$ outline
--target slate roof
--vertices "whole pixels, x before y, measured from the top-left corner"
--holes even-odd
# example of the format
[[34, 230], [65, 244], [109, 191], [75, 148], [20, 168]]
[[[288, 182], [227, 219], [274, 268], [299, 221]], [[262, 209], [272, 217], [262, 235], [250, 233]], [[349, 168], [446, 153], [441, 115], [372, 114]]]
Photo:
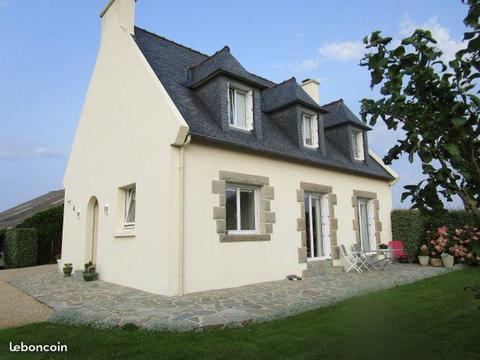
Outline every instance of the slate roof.
[[267, 89], [262, 92], [262, 111], [267, 112], [272, 112], [294, 103], [299, 103], [309, 108], [325, 113], [326, 111], [303, 90], [294, 77], [288, 80]]
[[230, 52], [229, 48], [226, 46], [219, 51], [199, 64], [191, 66], [189, 69], [189, 81], [188, 86], [194, 88], [202, 84], [219, 73], [223, 73], [229, 76], [243, 81], [261, 88], [265, 88], [268, 86], [251, 74], [240, 64]]
[[56, 190], [58, 191], [53, 191], [11, 208], [0, 213], [0, 229], [14, 227], [37, 213], [55, 207], [63, 205], [64, 201], [64, 190]]
[[[350, 161], [335, 144], [335, 139], [325, 139], [326, 156], [319, 151], [298, 147], [278, 124], [266, 113], [262, 112], [263, 139], [259, 139], [253, 134], [240, 131], [223, 131], [219, 125], [211, 115], [203, 102], [189, 86], [187, 79], [187, 74], [190, 69], [213, 58], [197, 51], [135, 26], [134, 39], [153, 70], [187, 123], [193, 141], [201, 141], [212, 145], [230, 147], [268, 156], [279, 157], [300, 163], [307, 163], [313, 165], [341, 170], [387, 180], [393, 180], [392, 176], [379, 164], [369, 156], [365, 162]], [[273, 87], [278, 84], [254, 74], [250, 73], [251, 77], [266, 87]], [[277, 96], [287, 96], [281, 93]]]
[[322, 106], [329, 112], [324, 115], [324, 127], [327, 128], [337, 126], [342, 124], [349, 123], [363, 128], [367, 130], [367, 131], [373, 129], [367, 125], [354, 114], [344, 103], [343, 99], [338, 100]]

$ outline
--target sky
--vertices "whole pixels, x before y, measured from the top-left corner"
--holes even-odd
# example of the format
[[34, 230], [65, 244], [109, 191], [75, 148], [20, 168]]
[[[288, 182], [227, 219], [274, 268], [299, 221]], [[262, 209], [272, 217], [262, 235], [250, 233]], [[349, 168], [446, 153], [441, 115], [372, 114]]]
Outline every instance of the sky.
[[[277, 82], [295, 76], [298, 82], [306, 78], [314, 78], [320, 80], [320, 102], [324, 104], [341, 98], [358, 115], [361, 98], [378, 96], [369, 88], [370, 79], [367, 70], [358, 65], [364, 51], [361, 39], [377, 29], [397, 39], [407, 36], [417, 27], [430, 29], [447, 58], [462, 46], [461, 41], [465, 28], [462, 21], [468, 8], [458, 0], [300, 1], [244, 0], [237, 9], [223, 1], [171, 1], [137, 0], [136, 25], [208, 54], [212, 54], [228, 44], [233, 55], [250, 71]], [[2, 38], [0, 45], [0, 211], [52, 190], [61, 189], [65, 168], [98, 50], [101, 27], [99, 14], [108, 0], [0, 0], [0, 31]], [[405, 157], [393, 163], [392, 167], [400, 176], [400, 181], [393, 187], [393, 203], [395, 208], [411, 206], [399, 201], [403, 186], [417, 182], [423, 177], [418, 163], [411, 165]], [[369, 146], [382, 158], [398, 138], [397, 134], [378, 124], [369, 134]], [[460, 206], [457, 201], [451, 207]]]

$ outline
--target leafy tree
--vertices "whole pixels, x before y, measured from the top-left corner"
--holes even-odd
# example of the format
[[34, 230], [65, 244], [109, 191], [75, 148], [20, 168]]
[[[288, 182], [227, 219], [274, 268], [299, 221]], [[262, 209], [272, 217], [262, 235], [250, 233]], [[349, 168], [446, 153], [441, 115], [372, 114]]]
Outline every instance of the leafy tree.
[[465, 48], [457, 53], [454, 59], [446, 64], [442, 57], [442, 51], [436, 47], [436, 42], [429, 31], [418, 29], [409, 37], [403, 39], [399, 45], [395, 47], [391, 37], [384, 37], [379, 30], [364, 38], [365, 47], [372, 52], [365, 55], [360, 64], [368, 68], [371, 76], [371, 88], [379, 87], [382, 96], [379, 100], [363, 99], [361, 109], [362, 119], [373, 125], [380, 119], [391, 129], [403, 128], [404, 134], [397, 144], [390, 149], [384, 159], [387, 164], [407, 153], [412, 163], [416, 154], [421, 160], [424, 178], [419, 184], [405, 186], [406, 191], [402, 195], [402, 200], [412, 197], [413, 209], [444, 211], [442, 199], [449, 201], [456, 195], [460, 197], [466, 210], [480, 217], [480, 134], [479, 121], [480, 103], [478, 82], [480, 66], [480, 28], [479, 24], [480, 6], [479, 0], [463, 0], [469, 7], [468, 16], [463, 20], [468, 29], [464, 36]]

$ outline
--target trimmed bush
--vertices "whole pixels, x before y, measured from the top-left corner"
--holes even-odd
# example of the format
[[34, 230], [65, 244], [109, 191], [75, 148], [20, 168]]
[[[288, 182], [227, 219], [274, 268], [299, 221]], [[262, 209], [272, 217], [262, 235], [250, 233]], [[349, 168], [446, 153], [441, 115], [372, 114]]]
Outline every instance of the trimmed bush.
[[52, 208], [38, 213], [27, 219], [17, 226], [17, 228], [32, 228], [36, 229], [38, 237], [38, 243], [37, 264], [46, 264], [55, 262], [55, 256], [61, 254], [63, 221], [63, 206]]
[[31, 228], [14, 228], [6, 230], [5, 247], [5, 262], [7, 268], [18, 268], [32, 266], [36, 265], [38, 240], [36, 230]]
[[0, 229], [0, 251], [1, 253], [4, 248], [4, 241], [5, 239], [6, 229]]
[[408, 252], [412, 254], [416, 253], [417, 250], [423, 241], [424, 227], [425, 223], [423, 218], [417, 210], [393, 210], [391, 214], [392, 228], [392, 236], [394, 240], [402, 240]]
[[465, 226], [479, 226], [478, 220], [475, 219], [474, 215], [463, 210], [451, 210], [447, 213], [444, 213], [428, 215], [424, 215], [425, 223], [425, 230], [434, 231], [441, 227], [446, 226], [451, 230], [457, 228]]

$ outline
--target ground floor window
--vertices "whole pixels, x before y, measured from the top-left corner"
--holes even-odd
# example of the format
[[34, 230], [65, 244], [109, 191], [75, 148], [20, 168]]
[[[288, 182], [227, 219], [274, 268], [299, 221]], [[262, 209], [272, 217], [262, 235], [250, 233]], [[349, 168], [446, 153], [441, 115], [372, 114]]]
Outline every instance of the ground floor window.
[[370, 199], [358, 198], [357, 203], [357, 207], [359, 223], [359, 227], [361, 246], [363, 251], [376, 250], [375, 232], [374, 215], [374, 201]]
[[305, 207], [307, 259], [323, 259], [331, 257], [330, 240], [329, 213], [328, 198], [328, 194], [305, 193], [304, 199]]
[[258, 201], [257, 188], [243, 185], [234, 185], [228, 184], [226, 188], [226, 228], [229, 233], [250, 233], [257, 232], [258, 228]]

